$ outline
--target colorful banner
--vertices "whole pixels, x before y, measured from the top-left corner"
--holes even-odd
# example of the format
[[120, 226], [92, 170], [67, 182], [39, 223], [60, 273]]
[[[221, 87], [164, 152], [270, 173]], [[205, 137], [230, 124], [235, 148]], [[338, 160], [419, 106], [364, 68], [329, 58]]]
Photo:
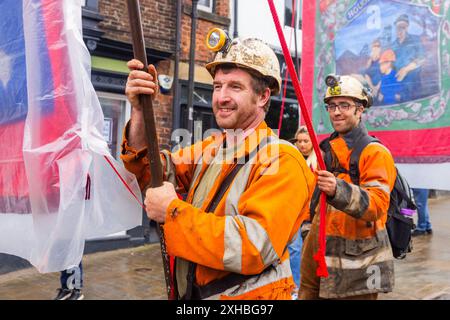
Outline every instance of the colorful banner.
[[412, 186], [439, 189], [450, 189], [450, 107], [448, 102], [450, 97], [450, 1], [425, 0], [407, 1], [377, 0], [323, 0], [319, 1], [303, 1], [303, 27], [302, 80], [305, 99], [312, 110], [314, 125], [320, 138], [324, 138], [333, 131], [323, 100], [326, 87], [323, 79], [330, 73], [355, 76], [371, 88], [375, 103], [362, 117], [370, 133], [380, 139], [391, 151], [399, 168], [406, 176]]
[[0, 106], [0, 134], [2, 145], [0, 152], [0, 252], [16, 255], [28, 260], [41, 272], [59, 271], [78, 265], [82, 256], [86, 239], [103, 236], [133, 228], [141, 223], [141, 208], [116, 175], [104, 157], [111, 160], [138, 196], [140, 192], [136, 180], [112, 159], [101, 133], [103, 126], [103, 116], [100, 105], [90, 80], [90, 57], [81, 37], [81, 2], [72, 0], [57, 1], [49, 0], [0, 0]]

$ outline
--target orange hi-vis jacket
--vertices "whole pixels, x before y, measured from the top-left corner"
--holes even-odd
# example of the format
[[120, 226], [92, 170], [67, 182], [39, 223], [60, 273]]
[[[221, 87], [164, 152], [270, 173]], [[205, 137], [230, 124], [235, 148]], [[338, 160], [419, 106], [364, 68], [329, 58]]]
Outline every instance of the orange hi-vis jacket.
[[[209, 189], [198, 188], [213, 159], [221, 154], [224, 135], [212, 136], [200, 142], [172, 153], [162, 152], [165, 174], [165, 179], [176, 181], [177, 191], [181, 193], [187, 193], [186, 201], [177, 199], [172, 201], [167, 209], [166, 222], [163, 226], [168, 254], [176, 257], [176, 267], [182, 261], [190, 261], [196, 263], [196, 284], [202, 286], [225, 276], [231, 272], [247, 275], [255, 275], [241, 284], [209, 298], [214, 299], [290, 299], [290, 293], [294, 286], [289, 263], [288, 242], [293, 238], [302, 222], [308, 215], [308, 206], [314, 185], [314, 177], [300, 153], [293, 145], [278, 139], [263, 121], [242, 143], [238, 144], [232, 154], [233, 161], [222, 161], [220, 172], [214, 180], [208, 182]], [[148, 184], [150, 178], [146, 148], [138, 151], [128, 146], [125, 132], [121, 157], [127, 169], [136, 175], [142, 189]], [[254, 158], [241, 168], [213, 213], [204, 211], [229, 172], [234, 168], [236, 159], [241, 159], [245, 155]], [[197, 189], [206, 190], [203, 195], [204, 201], [198, 208], [191, 204], [196, 195]], [[275, 139], [277, 143], [269, 143], [264, 147], [256, 147], [269, 136]], [[177, 282], [182, 282], [181, 270], [177, 270]]]
[[[394, 161], [388, 149], [380, 143], [371, 143], [362, 150], [359, 162], [360, 181], [358, 185], [352, 184], [349, 173], [335, 172], [337, 179], [336, 195], [332, 198], [327, 197], [326, 236], [326, 261], [330, 277], [320, 279], [320, 288], [319, 293], [321, 298], [338, 298], [382, 292], [391, 292], [394, 284], [393, 256], [386, 228], [387, 215], [390, 201], [390, 193], [395, 185], [396, 171]], [[338, 161], [340, 166], [348, 171], [352, 149], [355, 142], [360, 136], [368, 134], [364, 126], [361, 124], [343, 137], [333, 134], [330, 138], [330, 144], [333, 161]], [[310, 232], [307, 240], [311, 241], [318, 236], [319, 214], [315, 214]], [[338, 167], [336, 162], [333, 167]]]

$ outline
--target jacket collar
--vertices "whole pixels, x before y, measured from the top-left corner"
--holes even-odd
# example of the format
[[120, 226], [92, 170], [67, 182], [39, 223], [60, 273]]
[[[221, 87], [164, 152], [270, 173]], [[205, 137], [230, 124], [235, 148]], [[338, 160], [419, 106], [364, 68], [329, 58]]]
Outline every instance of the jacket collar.
[[256, 149], [263, 139], [269, 136], [275, 135], [271, 128], [268, 127], [265, 121], [262, 121], [254, 130], [254, 131], [247, 136], [243, 141], [235, 145], [231, 148], [227, 148], [226, 145], [225, 133], [223, 133], [222, 138], [221, 145], [217, 152], [220, 150], [224, 150], [226, 153], [226, 158], [232, 155], [234, 159], [238, 159], [246, 156]]

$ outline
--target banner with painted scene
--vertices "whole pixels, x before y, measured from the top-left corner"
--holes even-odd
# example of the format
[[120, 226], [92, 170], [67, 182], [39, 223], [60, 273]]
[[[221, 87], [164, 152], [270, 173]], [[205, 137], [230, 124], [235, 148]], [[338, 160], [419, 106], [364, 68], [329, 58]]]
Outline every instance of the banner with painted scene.
[[324, 80], [327, 74], [352, 75], [361, 80], [372, 92], [375, 104], [364, 113], [363, 120], [370, 133], [380, 139], [391, 151], [401, 172], [405, 175], [413, 187], [419, 187], [450, 190], [450, 107], [448, 102], [450, 97], [450, 1], [424, 0], [401, 1], [383, 0], [321, 0], [304, 2], [303, 17], [302, 83], [307, 103], [312, 109], [313, 121], [319, 137], [323, 138], [333, 131], [323, 100], [326, 88]]

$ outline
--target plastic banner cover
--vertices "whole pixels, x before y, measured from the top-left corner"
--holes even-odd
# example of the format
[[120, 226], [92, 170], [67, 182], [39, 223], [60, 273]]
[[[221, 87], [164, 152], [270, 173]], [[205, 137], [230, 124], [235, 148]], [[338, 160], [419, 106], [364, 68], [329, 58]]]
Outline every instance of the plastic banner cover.
[[134, 191], [140, 197], [139, 187], [134, 176], [128, 173], [110, 155], [107, 144], [102, 136], [103, 114], [90, 79], [90, 55], [83, 42], [81, 31], [81, 1], [67, 0], [62, 1], [44, 0], [0, 0], [0, 122], [0, 252], [25, 258], [41, 272], [52, 272], [66, 269], [78, 265], [82, 257], [86, 239], [100, 237], [130, 229], [142, 223], [142, 208], [121, 182], [104, 157], [108, 157]]

